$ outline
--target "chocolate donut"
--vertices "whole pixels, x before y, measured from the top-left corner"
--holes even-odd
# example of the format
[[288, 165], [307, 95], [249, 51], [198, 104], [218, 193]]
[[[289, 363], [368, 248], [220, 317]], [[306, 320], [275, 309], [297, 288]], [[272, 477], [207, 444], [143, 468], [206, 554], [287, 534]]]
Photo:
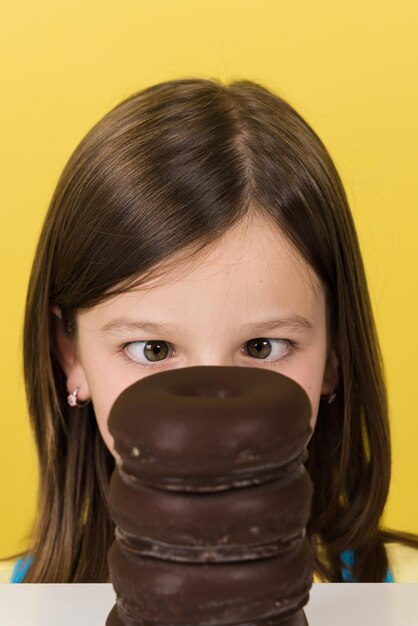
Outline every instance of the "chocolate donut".
[[134, 556], [117, 542], [113, 543], [108, 555], [114, 572], [112, 580], [119, 602], [121, 617], [127, 618], [137, 624], [192, 625], [227, 624], [264, 624], [274, 618], [274, 624], [294, 613], [307, 603], [312, 582], [312, 571], [311, 550], [306, 538], [277, 557], [259, 559], [240, 563], [205, 564], [175, 563], [147, 557]]
[[198, 491], [221, 489], [260, 483], [275, 477], [284, 465], [299, 457], [311, 433], [309, 422], [311, 411], [310, 400], [300, 385], [288, 377], [266, 369], [228, 366], [197, 366], [160, 372], [137, 381], [123, 391], [115, 401], [109, 414], [108, 427], [115, 441], [115, 448], [123, 460], [121, 470], [126, 480], [164, 489]]
[[310, 514], [312, 484], [304, 466], [308, 454], [305, 448], [310, 434], [311, 404], [301, 385], [286, 376], [261, 368], [197, 366], [162, 372], [141, 379], [124, 390], [115, 401], [110, 412], [108, 424], [121, 460], [113, 472], [109, 488], [109, 502], [115, 527], [115, 539], [108, 553], [110, 575], [118, 600], [108, 617], [106, 626], [233, 626], [302, 626], [307, 624], [302, 607], [307, 603], [312, 582], [313, 558], [305, 530]]
[[300, 463], [282, 480], [274, 480], [240, 489], [209, 493], [176, 492], [159, 490], [138, 484], [133, 488], [123, 480], [119, 472], [114, 472], [111, 478], [109, 491], [112, 517], [117, 525], [116, 538], [122, 543], [130, 545], [132, 551], [138, 550], [141, 554], [179, 561], [230, 561], [252, 559], [275, 555], [285, 549], [288, 541], [301, 536], [309, 519], [312, 484], [304, 466]]

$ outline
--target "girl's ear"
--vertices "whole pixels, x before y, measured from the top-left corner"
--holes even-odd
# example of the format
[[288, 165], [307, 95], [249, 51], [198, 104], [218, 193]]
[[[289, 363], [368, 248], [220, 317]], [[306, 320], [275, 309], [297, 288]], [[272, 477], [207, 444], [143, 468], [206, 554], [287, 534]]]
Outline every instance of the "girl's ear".
[[54, 305], [51, 308], [54, 335], [53, 346], [53, 350], [67, 378], [67, 387], [70, 394], [78, 386], [83, 392], [77, 397], [81, 401], [87, 400], [89, 393], [89, 388], [82, 362], [77, 359], [75, 339], [70, 337], [66, 331], [62, 318], [62, 312], [58, 306]]
[[69, 337], [65, 330], [63, 321], [62, 320], [62, 313], [60, 309], [57, 305], [51, 305], [51, 311], [53, 314], [53, 327], [55, 338], [54, 347], [54, 351], [68, 379], [72, 371], [76, 362], [75, 353], [75, 347], [74, 340]]
[[328, 355], [324, 373], [323, 382], [321, 393], [324, 394], [329, 394], [334, 391], [338, 384], [339, 380], [339, 372], [338, 374], [339, 360], [335, 348], [332, 348]]

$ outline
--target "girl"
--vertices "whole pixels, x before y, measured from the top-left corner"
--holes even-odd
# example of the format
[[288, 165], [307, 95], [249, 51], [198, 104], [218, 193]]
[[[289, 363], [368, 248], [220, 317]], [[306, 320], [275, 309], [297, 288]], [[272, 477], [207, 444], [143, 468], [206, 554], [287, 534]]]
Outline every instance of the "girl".
[[265, 366], [294, 378], [304, 387], [311, 401], [313, 434], [308, 444], [309, 457], [306, 464], [315, 488], [307, 533], [315, 555], [315, 581], [394, 581], [388, 542], [398, 540], [418, 547], [418, 537], [382, 530], [380, 524], [390, 485], [391, 457], [387, 399], [381, 355], [358, 240], [343, 185], [328, 152], [314, 131], [286, 101], [255, 82], [243, 80], [224, 85], [213, 79], [186, 78], [157, 84], [126, 98], [93, 127], [72, 154], [58, 182], [40, 236], [28, 288], [24, 326], [24, 373], [29, 411], [39, 456], [40, 482], [36, 519], [28, 539], [29, 553], [15, 565], [13, 582], [110, 582], [106, 555], [115, 536], [107, 499], [109, 480], [117, 458], [106, 423], [109, 410], [119, 393], [137, 379], [165, 369], [203, 364]]

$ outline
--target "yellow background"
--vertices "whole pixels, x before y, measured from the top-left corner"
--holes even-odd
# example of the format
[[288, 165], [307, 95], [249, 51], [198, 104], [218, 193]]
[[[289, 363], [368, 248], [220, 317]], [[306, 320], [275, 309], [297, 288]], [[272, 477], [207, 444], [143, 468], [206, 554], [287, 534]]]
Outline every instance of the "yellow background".
[[254, 79], [287, 98], [320, 135], [333, 157], [347, 190], [362, 247], [386, 367], [393, 439], [393, 481], [384, 521], [391, 527], [418, 532], [418, 501], [415, 480], [418, 469], [418, 411], [417, 404], [418, 306], [417, 279], [418, 261], [417, 160], [418, 153], [417, 6], [416, 1], [355, 0], [345, 4], [331, 0], [267, 1], [184, 0], [107, 2], [103, 0], [46, 1], [17, 0], [3, 4], [0, 29], [1, 81], [0, 116], [1, 271], [0, 452], [0, 559], [26, 548], [24, 537], [33, 515], [38, 476], [35, 451], [29, 426], [22, 377], [22, 325], [27, 282], [37, 240], [52, 191], [68, 157], [87, 130], [114, 105], [134, 91], [160, 81], [183, 76]]

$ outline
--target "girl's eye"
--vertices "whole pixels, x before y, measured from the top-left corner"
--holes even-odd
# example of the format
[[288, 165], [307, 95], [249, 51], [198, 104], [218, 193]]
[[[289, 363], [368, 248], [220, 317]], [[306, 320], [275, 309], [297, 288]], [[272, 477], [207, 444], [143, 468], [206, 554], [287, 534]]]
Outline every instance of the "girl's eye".
[[[150, 341], [138, 341], [128, 342], [122, 345], [120, 353], [123, 359], [129, 363], [143, 367], [155, 367], [154, 363], [163, 362], [166, 358], [168, 353], [173, 353], [172, 347], [168, 348], [170, 344], [163, 340], [154, 340]], [[299, 349], [298, 345], [295, 341], [287, 339], [278, 339], [256, 338], [247, 342], [241, 352], [247, 353], [252, 357], [264, 361], [268, 364], [279, 362], [280, 363], [288, 358]], [[135, 359], [129, 358], [126, 354], [126, 347], [136, 345], [140, 346], [135, 356]], [[281, 342], [287, 345], [287, 350], [278, 350], [277, 344]], [[266, 357], [270, 356], [273, 351], [273, 357], [267, 360]], [[271, 343], [275, 344], [275, 349], [272, 350]]]
[[150, 341], [135, 341], [124, 344], [123, 348], [129, 346], [133, 346], [136, 344], [140, 346], [135, 355], [136, 359], [139, 357], [144, 357], [146, 362], [140, 362], [128, 358], [128, 361], [147, 367], [153, 366], [152, 363], [155, 362], [163, 361], [167, 355], [169, 342], [157, 340]]
[[266, 362], [273, 362], [282, 361], [286, 358], [289, 357], [296, 343], [289, 340], [279, 339], [256, 338], [251, 340], [246, 343], [247, 352], [252, 356], [258, 359], [266, 360], [266, 357], [272, 353], [271, 343], [280, 342], [288, 345], [287, 350], [277, 350], [277, 343], [276, 346], [276, 350], [273, 350], [273, 357]]

